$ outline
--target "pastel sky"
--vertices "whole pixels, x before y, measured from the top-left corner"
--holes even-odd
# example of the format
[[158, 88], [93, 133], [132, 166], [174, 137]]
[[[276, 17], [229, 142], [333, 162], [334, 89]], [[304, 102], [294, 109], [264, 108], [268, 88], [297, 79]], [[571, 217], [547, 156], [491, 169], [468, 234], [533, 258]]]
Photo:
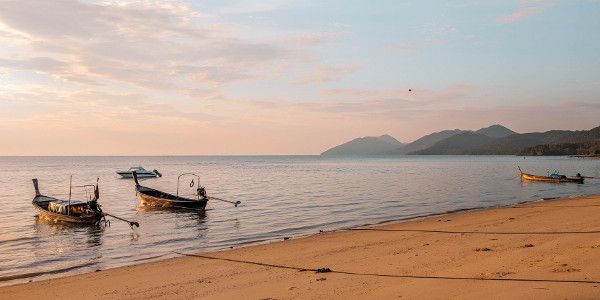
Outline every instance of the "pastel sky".
[[447, 129], [475, 130], [498, 123], [520, 133], [557, 129], [588, 130], [600, 124], [600, 0], [590, 0], [352, 1], [293, 0], [155, 1], [0, 0], [0, 155], [170, 155], [315, 154], [358, 137], [388, 134], [403, 142], [411, 142], [430, 133]]

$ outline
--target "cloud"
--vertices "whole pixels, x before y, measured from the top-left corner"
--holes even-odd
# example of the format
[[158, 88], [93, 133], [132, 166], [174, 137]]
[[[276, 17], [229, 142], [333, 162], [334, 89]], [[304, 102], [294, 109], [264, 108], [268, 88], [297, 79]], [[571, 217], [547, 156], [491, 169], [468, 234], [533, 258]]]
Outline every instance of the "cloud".
[[356, 72], [362, 68], [359, 64], [355, 63], [351, 63], [347, 65], [329, 66], [318, 66], [314, 68], [312, 72], [302, 72], [300, 80], [294, 82], [292, 83], [298, 84], [302, 84], [317, 83], [321, 84], [333, 81], [339, 81], [345, 76], [352, 73]]
[[215, 87], [226, 83], [260, 78], [271, 65], [286, 59], [293, 58], [293, 52], [275, 43], [251, 41], [235, 37], [232, 31], [213, 26], [213, 19], [193, 11], [183, 4], [146, 1], [125, 3], [119, 2], [87, 3], [75, 1], [55, 1], [33, 0], [29, 1], [12, 1], [0, 3], [0, 33], [7, 41], [16, 36], [20, 37], [19, 42], [10, 42], [10, 58], [3, 59], [2, 67], [6, 69], [23, 70], [46, 74], [65, 81], [83, 85], [91, 85], [109, 82], [124, 83], [132, 86], [160, 90], [174, 90], [189, 84], [197, 84], [199, 80]]
[[[597, 117], [597, 113], [600, 109], [600, 104], [579, 102], [563, 102], [555, 105], [538, 104], [534, 105], [493, 106], [483, 107], [476, 107], [472, 106], [455, 109], [442, 109], [434, 112], [430, 119], [440, 123], [438, 128], [448, 129], [448, 124], [452, 124], [452, 127], [464, 129], [477, 129], [491, 125], [491, 122], [500, 124], [520, 133], [539, 132], [543, 132], [551, 130], [587, 130], [599, 126]], [[547, 122], [547, 120], [553, 120], [553, 122]], [[577, 119], [577, 123], [572, 121]]]
[[544, 0], [522, 0], [519, 5], [519, 10], [512, 14], [498, 18], [499, 23], [503, 24], [523, 19], [527, 18], [537, 13], [541, 12], [554, 4], [550, 1]]
[[370, 97], [377, 96], [381, 94], [379, 91], [359, 89], [334, 89], [328, 88], [326, 89], [321, 89], [320, 92], [321, 95], [331, 95], [335, 96], [354, 97]]
[[6, 59], [0, 58], [0, 64], [5, 68], [9, 68], [19, 70], [25, 70], [36, 69], [41, 72], [48, 73], [59, 73], [64, 71], [68, 67], [67, 63], [52, 58], [44, 57], [31, 57], [33, 58], [21, 59]]
[[432, 90], [422, 87], [414, 87], [412, 91], [404, 90], [374, 90], [349, 88], [343, 89], [324, 88], [319, 91], [320, 95], [330, 96], [328, 101], [305, 101], [295, 102], [279, 100], [270, 100], [266, 101], [252, 100], [234, 101], [240, 106], [229, 112], [233, 115], [239, 115], [251, 110], [255, 114], [268, 111], [288, 111], [296, 113], [322, 116], [326, 118], [351, 116], [349, 115], [377, 117], [384, 115], [402, 114], [409, 110], [430, 110], [435, 111], [444, 109], [444, 104], [454, 104], [472, 97], [466, 91], [474, 89], [471, 85], [463, 83], [450, 83], [438, 90]]
[[197, 122], [197, 120], [205, 120], [216, 119], [207, 111], [199, 112], [195, 111], [189, 112], [178, 107], [177, 102], [158, 101], [143, 93], [121, 93], [85, 90], [81, 91], [73, 91], [54, 89], [44, 86], [31, 86], [27, 89], [20, 85], [21, 91], [14, 91], [0, 94], [0, 103], [3, 103], [4, 110], [0, 118], [6, 120], [20, 120], [26, 122], [48, 122], [48, 124], [68, 124], [73, 128], [79, 127], [81, 123], [104, 124], [108, 128], [117, 123], [126, 123], [130, 121], [134, 123], [143, 122], [149, 120], [158, 121], [167, 119], [172, 120], [176, 119], [182, 122]]

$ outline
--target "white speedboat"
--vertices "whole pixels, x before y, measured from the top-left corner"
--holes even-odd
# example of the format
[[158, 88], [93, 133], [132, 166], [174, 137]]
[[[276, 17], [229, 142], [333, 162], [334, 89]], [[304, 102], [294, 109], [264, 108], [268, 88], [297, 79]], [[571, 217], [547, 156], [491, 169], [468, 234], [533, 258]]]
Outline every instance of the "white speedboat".
[[140, 166], [141, 167], [132, 167], [128, 169], [130, 170], [124, 171], [117, 171], [117, 174], [121, 175], [124, 178], [132, 178], [132, 172], [136, 172], [138, 178], [159, 177], [163, 175], [160, 173], [155, 169], [153, 171], [149, 171]]

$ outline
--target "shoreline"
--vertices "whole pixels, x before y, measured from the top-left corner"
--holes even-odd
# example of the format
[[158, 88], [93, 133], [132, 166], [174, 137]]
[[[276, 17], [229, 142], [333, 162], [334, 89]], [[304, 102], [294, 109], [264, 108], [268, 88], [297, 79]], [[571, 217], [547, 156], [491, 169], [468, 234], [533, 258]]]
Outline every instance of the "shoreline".
[[[478, 211], [524, 204], [533, 203], [541, 201], [568, 199], [574, 197], [595, 196], [593, 195], [578, 195], [580, 196], [542, 198], [528, 201], [524, 201], [511, 204], [507, 204], [485, 207], [462, 208], [440, 212], [405, 217], [355, 225], [354, 226], [346, 227], [314, 233], [309, 233], [288, 237], [281, 237], [270, 239], [252, 240], [231, 246], [199, 253], [197, 254], [207, 254], [261, 245], [266, 245], [291, 240], [307, 238], [321, 234], [326, 233], [340, 232], [362, 228], [375, 227], [403, 223], [435, 217], [462, 213], [472, 211]], [[76, 276], [96, 272], [105, 271], [117, 268], [139, 265], [144, 263], [155, 262], [171, 259], [177, 257], [171, 257], [163, 259], [155, 259], [161, 257], [175, 254], [179, 256], [186, 256], [187, 254], [172, 252], [157, 255], [154, 257], [143, 259], [138, 263], [127, 265], [118, 266], [106, 269], [98, 269], [94, 271], [79, 270], [82, 272], [77, 272], [63, 276], [46, 278], [42, 276], [50, 274], [59, 274], [67, 272], [75, 268], [60, 269], [33, 273], [16, 274], [0, 277], [0, 288], [8, 286], [23, 284], [40, 281], [59, 279], [65, 277]], [[12, 284], [2, 285], [2, 283], [13, 280], [20, 281]], [[36, 277], [42, 277], [35, 281]], [[32, 279], [28, 282], [22, 281]]]
[[[128, 299], [151, 297], [202, 298], [220, 299], [231, 298], [323, 298], [368, 297], [376, 296], [387, 298], [401, 296], [435, 298], [472, 298], [504, 295], [510, 297], [528, 295], [547, 298], [592, 297], [600, 292], [600, 229], [600, 221], [595, 217], [600, 209], [600, 194], [547, 200], [537, 200], [497, 207], [468, 209], [411, 218], [407, 220], [391, 220], [280, 241], [237, 247], [233, 249], [199, 254], [179, 253], [179, 257], [42, 281], [0, 287], [3, 296], [13, 299], [21, 299], [54, 295], [58, 298], [103, 298], [107, 296]], [[168, 275], [168, 277], [157, 276], [149, 273]], [[507, 292], [503, 285], [511, 286]], [[86, 286], [78, 291], [76, 286]]]

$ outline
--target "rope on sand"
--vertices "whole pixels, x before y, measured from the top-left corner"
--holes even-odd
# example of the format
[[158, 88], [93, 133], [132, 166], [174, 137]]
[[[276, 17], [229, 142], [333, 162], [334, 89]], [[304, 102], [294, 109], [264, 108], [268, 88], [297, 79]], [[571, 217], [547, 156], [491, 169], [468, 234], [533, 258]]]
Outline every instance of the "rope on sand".
[[413, 229], [388, 229], [366, 228], [353, 228], [349, 230], [373, 231], [392, 232], [416, 232], [437, 233], [460, 234], [479, 234], [502, 235], [542, 235], [565, 234], [595, 234], [600, 233], [600, 231], [572, 231], [550, 232], [494, 232], [472, 231], [455, 231], [435, 230]]
[[281, 265], [269, 264], [265, 263], [216, 257], [197, 254], [188, 254], [177, 252], [176, 253], [185, 256], [224, 261], [256, 265], [274, 268], [298, 270], [302, 272], [307, 271], [312, 271], [318, 273], [333, 273], [349, 275], [369, 276], [416, 279], [434, 279], [457, 280], [468, 280], [491, 281], [502, 281], [525, 282], [539, 282], [562, 283], [573, 283], [596, 284], [600, 284], [600, 281], [586, 280], [564, 280], [542, 279], [509, 278], [490, 278], [468, 277], [433, 276], [403, 275], [386, 274], [366, 273], [351, 272], [331, 270], [330, 268], [318, 268], [320, 269], [303, 268]]

